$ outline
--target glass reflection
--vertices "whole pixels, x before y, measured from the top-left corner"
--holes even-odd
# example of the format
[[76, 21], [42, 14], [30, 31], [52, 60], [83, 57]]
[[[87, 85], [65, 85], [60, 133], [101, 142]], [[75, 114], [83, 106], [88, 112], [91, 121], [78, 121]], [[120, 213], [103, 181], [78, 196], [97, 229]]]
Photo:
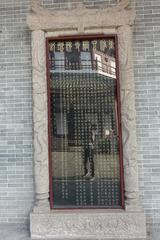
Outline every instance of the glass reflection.
[[74, 208], [97, 207], [117, 207], [121, 205], [120, 181], [119, 150], [117, 115], [116, 86], [115, 43], [113, 39], [106, 39], [96, 40], [82, 41], [60, 42], [50, 41], [50, 71], [51, 75], [50, 80], [51, 120], [52, 134], [51, 132], [52, 142], [52, 156], [53, 196], [54, 208]]

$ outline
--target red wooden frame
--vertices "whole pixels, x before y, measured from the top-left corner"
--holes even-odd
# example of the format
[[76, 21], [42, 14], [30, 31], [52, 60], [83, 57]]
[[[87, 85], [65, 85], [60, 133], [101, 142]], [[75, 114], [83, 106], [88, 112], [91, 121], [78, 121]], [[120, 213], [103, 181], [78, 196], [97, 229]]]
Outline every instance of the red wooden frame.
[[[98, 34], [100, 35], [80, 35], [70, 36], [54, 37], [50, 37], [46, 38], [46, 56], [47, 76], [47, 81], [48, 101], [48, 144], [49, 164], [49, 186], [50, 204], [50, 208], [53, 209], [53, 198], [54, 200], [52, 181], [52, 166], [51, 145], [51, 121], [50, 100], [50, 75], [49, 54], [49, 41], [52, 40], [66, 41], [69, 40], [71, 41], [76, 40], [82, 40], [101, 39], [105, 39], [109, 38], [114, 40], [115, 45], [116, 71], [116, 79], [117, 85], [116, 89], [117, 105], [118, 125], [119, 146], [119, 152], [120, 172], [120, 177], [121, 197], [121, 201], [122, 205], [118, 208], [124, 208], [124, 188], [125, 190], [124, 183], [124, 179], [123, 162], [123, 158], [122, 137], [122, 132], [121, 115], [121, 111], [120, 90], [120, 82], [119, 78], [120, 74], [119, 70], [119, 66], [118, 45], [118, 38], [116, 34], [106, 34], [108, 35], [102, 34]], [[79, 209], [83, 210], [90, 209], [90, 210], [97, 209], [113, 209], [112, 206], [107, 206], [105, 207], [99, 207], [77, 208], [72, 208], [72, 210], [79, 210]], [[62, 211], [66, 208], [61, 208]], [[57, 208], [53, 210], [58, 210]]]

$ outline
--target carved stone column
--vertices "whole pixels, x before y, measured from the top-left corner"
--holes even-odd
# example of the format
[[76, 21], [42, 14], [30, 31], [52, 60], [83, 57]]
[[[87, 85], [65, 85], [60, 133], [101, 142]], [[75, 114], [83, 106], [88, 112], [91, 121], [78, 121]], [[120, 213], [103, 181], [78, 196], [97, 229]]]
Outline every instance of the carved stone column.
[[134, 80], [133, 65], [132, 42], [132, 27], [128, 25], [124, 25], [119, 27], [117, 33], [118, 33], [119, 49], [120, 73], [120, 81], [121, 103], [122, 130], [123, 152], [124, 169], [125, 191], [125, 196], [126, 200], [125, 201], [126, 209], [132, 209], [138, 208], [139, 202], [138, 174], [138, 170], [136, 149], [136, 123], [135, 100], [135, 93]]
[[33, 104], [34, 138], [34, 159], [35, 181], [35, 187], [36, 201], [34, 211], [41, 211], [49, 209], [49, 200], [48, 202], [49, 194], [49, 180], [48, 157], [48, 121], [47, 100], [47, 96], [46, 63], [46, 54], [45, 39], [45, 35], [44, 31], [38, 30], [32, 32], [32, 69], [33, 77], [32, 75], [33, 81]]

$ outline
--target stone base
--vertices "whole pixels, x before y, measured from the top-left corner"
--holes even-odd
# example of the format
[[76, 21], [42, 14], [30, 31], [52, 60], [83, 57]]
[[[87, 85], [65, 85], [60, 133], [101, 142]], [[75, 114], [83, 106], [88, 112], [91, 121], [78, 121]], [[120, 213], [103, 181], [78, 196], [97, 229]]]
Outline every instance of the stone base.
[[55, 211], [50, 211], [50, 213], [31, 213], [30, 218], [30, 224], [31, 238], [34, 239], [64, 239], [62, 240], [68, 239], [79, 240], [83, 239], [87, 240], [90, 239], [94, 240], [125, 239], [146, 239], [146, 229], [145, 214], [142, 212], [131, 212], [120, 210], [115, 211], [99, 210], [65, 210], [59, 210]]

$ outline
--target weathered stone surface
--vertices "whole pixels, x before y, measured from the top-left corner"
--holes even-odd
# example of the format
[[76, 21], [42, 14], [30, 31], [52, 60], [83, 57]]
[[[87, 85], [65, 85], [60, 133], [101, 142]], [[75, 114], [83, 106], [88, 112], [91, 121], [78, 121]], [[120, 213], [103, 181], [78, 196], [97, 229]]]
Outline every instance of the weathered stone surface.
[[[0, 233], [1, 239], [6, 240], [31, 240], [30, 236], [29, 235], [29, 227], [27, 223], [27, 225], [21, 224], [0, 224]], [[158, 235], [157, 233], [157, 238], [148, 238], [146, 239], [148, 240], [158, 240]], [[87, 238], [87, 240], [92, 240], [91, 238]], [[145, 239], [143, 238], [138, 240], [147, 240]], [[155, 232], [158, 233], [157, 229], [155, 229]], [[43, 240], [46, 240], [46, 238], [43, 238]], [[112, 239], [106, 239], [109, 240], [114, 240]], [[126, 239], [124, 240], [128, 240], [130, 239]], [[133, 240], [137, 240], [137, 239], [133, 239]], [[123, 240], [125, 239], [120, 239]], [[98, 238], [96, 239], [98, 240]], [[76, 240], [78, 240], [77, 238]]]
[[35, 239], [51, 239], [49, 238], [56, 239], [100, 239], [98, 240], [107, 239], [139, 239], [146, 238], [145, 219], [143, 213], [126, 213], [125, 211], [119, 212], [92, 212], [83, 212], [77, 211], [72, 213], [68, 212], [60, 211], [56, 211], [49, 214], [31, 214], [31, 237]]
[[28, 16], [27, 21], [28, 25], [31, 30], [44, 30], [51, 31], [57, 29], [57, 30], [62, 28], [64, 29], [70, 29], [74, 30], [75, 29], [80, 33], [84, 33], [88, 26], [92, 26], [92, 28], [96, 28], [115, 27], [122, 26], [128, 24], [133, 25], [135, 17], [135, 12], [132, 10], [126, 10], [128, 4], [128, 0], [124, 0], [120, 2], [117, 6], [108, 8], [100, 9], [88, 9], [82, 4], [77, 5], [77, 8], [73, 9], [63, 10], [65, 11], [48, 10], [43, 8], [39, 5], [39, 1], [35, 0], [32, 0], [31, 14]]
[[33, 77], [33, 107], [34, 111], [33, 114], [34, 120], [33, 118], [34, 126], [34, 162], [35, 178], [36, 200], [36, 206], [39, 207], [43, 205], [42, 209], [48, 205], [49, 179], [48, 162], [49, 164], [48, 157], [48, 124], [47, 101], [47, 91], [46, 68], [45, 45], [45, 35], [42, 30], [32, 32], [32, 65], [33, 69], [32, 73]]
[[132, 29], [129, 25], [125, 25], [118, 28], [117, 32], [118, 36], [119, 48], [119, 53], [120, 75], [120, 83], [121, 105], [121, 109], [122, 129], [123, 151], [124, 175], [125, 185], [125, 189], [126, 205], [138, 205], [139, 203], [138, 177], [137, 155], [136, 130], [136, 122], [135, 99], [135, 89], [134, 82], [133, 65], [132, 42]]

